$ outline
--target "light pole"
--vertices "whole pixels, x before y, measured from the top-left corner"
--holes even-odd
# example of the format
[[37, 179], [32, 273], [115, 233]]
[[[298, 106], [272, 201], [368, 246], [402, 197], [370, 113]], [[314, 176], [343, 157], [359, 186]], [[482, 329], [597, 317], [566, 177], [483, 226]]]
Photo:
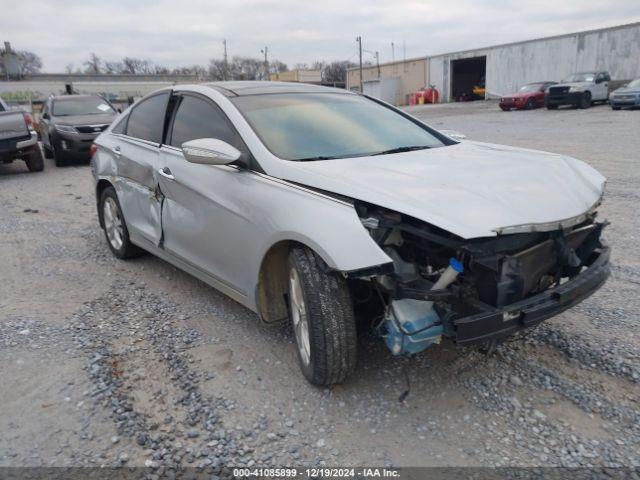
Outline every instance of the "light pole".
[[270, 80], [269, 76], [269, 72], [268, 53], [268, 48], [266, 45], [262, 51], [260, 52], [264, 54], [264, 64], [265, 74], [265, 78], [267, 81]]

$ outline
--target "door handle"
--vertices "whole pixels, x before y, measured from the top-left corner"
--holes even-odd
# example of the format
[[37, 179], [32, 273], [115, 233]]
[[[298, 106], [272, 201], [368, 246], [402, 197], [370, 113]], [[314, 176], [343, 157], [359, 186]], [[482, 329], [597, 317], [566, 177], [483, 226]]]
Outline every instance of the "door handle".
[[121, 150], [119, 146], [117, 146], [112, 148], [112, 153], [116, 156], [120, 156], [121, 154]]
[[172, 181], [176, 179], [175, 178], [171, 171], [168, 167], [164, 167], [160, 169], [159, 168], [158, 172], [161, 176], [167, 179]]

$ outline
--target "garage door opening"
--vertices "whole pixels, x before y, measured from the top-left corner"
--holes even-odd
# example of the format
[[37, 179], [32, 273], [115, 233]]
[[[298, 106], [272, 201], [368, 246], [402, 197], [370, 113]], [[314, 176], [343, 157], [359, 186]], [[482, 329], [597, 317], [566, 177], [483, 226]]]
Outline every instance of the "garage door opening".
[[467, 101], [485, 99], [486, 56], [461, 59], [451, 61], [452, 81], [451, 86], [452, 100], [457, 101]]

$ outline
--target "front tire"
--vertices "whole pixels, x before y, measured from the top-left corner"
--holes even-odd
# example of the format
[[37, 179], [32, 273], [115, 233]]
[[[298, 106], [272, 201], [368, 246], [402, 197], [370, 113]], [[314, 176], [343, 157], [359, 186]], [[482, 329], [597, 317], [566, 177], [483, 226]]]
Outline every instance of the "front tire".
[[299, 362], [302, 372], [310, 383], [320, 386], [326, 386], [342, 382], [355, 369], [357, 358], [357, 342], [356, 325], [353, 307], [347, 283], [345, 279], [333, 273], [321, 270], [314, 252], [304, 247], [294, 247], [288, 257], [289, 285], [289, 312], [296, 340]]
[[44, 155], [45, 158], [49, 159], [53, 158], [53, 153], [50, 147], [43, 143], [43, 147]]
[[534, 99], [529, 99], [526, 104], [526, 107], [524, 107], [528, 110], [532, 110], [536, 108], [537, 107], [536, 102]]
[[549, 110], [556, 110], [558, 109], [558, 105], [548, 105], [550, 104], [546, 105], [546, 108]]
[[117, 258], [125, 259], [141, 255], [142, 251], [139, 247], [131, 243], [126, 225], [115, 189], [112, 187], [108, 187], [102, 192], [100, 200], [100, 216], [108, 246], [112, 252]]
[[54, 146], [52, 146], [52, 153], [56, 167], [61, 167], [66, 166], [68, 162], [61, 152]]
[[590, 92], [584, 92], [580, 99], [580, 108], [583, 109], [589, 108], [592, 104], [592, 97]]

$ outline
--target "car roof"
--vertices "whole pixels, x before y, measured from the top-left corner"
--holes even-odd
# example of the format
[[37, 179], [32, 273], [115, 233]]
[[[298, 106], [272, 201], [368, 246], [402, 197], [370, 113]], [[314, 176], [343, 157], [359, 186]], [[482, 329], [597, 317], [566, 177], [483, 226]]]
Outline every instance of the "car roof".
[[222, 92], [228, 96], [239, 96], [280, 93], [351, 93], [346, 90], [335, 88], [303, 83], [271, 81], [220, 81], [203, 84], [202, 85], [210, 87]]

